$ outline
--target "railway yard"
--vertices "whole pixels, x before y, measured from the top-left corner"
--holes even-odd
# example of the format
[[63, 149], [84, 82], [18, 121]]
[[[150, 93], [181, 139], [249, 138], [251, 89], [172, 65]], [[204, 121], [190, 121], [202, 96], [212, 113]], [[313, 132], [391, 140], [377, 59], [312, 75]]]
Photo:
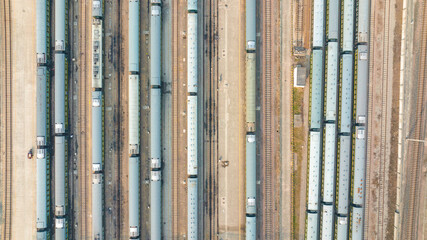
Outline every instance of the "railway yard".
[[427, 158], [425, 153], [427, 124], [427, 0], [175, 0], [0, 0], [0, 239], [93, 239], [269, 239], [427, 239]]

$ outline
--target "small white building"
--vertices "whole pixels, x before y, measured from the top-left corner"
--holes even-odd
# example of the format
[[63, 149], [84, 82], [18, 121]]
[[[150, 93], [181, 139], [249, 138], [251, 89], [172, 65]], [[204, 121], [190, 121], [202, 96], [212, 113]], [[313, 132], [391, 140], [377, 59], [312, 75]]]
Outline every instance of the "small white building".
[[306, 73], [306, 68], [299, 65], [297, 65], [294, 69], [294, 87], [305, 87]]

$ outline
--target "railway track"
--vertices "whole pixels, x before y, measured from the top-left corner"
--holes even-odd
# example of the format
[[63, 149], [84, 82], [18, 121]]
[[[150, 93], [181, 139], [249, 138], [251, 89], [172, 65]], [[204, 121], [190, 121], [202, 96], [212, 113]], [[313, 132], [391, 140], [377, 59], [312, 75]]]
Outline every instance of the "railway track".
[[86, 138], [87, 130], [86, 126], [87, 122], [87, 104], [88, 100], [86, 92], [88, 87], [86, 75], [86, 54], [87, 50], [86, 41], [86, 36], [88, 36], [86, 25], [86, 7], [85, 2], [80, 2], [80, 31], [79, 35], [80, 53], [80, 73], [79, 80], [80, 78], [79, 89], [79, 116], [80, 114], [79, 123], [80, 132], [79, 151], [79, 187], [80, 205], [81, 207], [80, 212], [81, 218], [78, 224], [80, 228], [80, 239], [86, 239], [89, 237], [88, 214], [86, 202], [88, 196], [87, 189], [89, 185], [86, 172], [86, 167], [88, 158], [86, 142]]
[[[404, 223], [402, 232], [407, 239], [418, 239], [418, 223], [420, 204], [420, 176], [422, 176], [422, 171], [424, 147], [422, 142], [410, 142], [408, 148], [408, 153], [413, 157], [408, 156], [411, 163], [409, 171], [410, 185], [408, 206], [407, 219]], [[416, 112], [416, 118], [414, 128], [412, 133], [409, 137], [413, 139], [425, 139], [425, 121], [424, 117], [426, 97], [426, 80], [427, 70], [426, 66], [427, 38], [427, 4], [424, 0], [423, 5], [423, 16], [422, 28], [420, 66], [417, 89]]]
[[[388, 81], [389, 61], [389, 44], [390, 4], [390, 0], [384, 0], [384, 10], [385, 12], [383, 21], [384, 25], [383, 56], [383, 64], [381, 86], [382, 91], [381, 108], [381, 138], [379, 152], [380, 158], [378, 161], [379, 167], [377, 179], [378, 185], [378, 197], [377, 224], [377, 238], [383, 238], [384, 234], [384, 205], [388, 203], [385, 202], [385, 191], [384, 187], [386, 171], [386, 165], [389, 154], [389, 150], [387, 147], [388, 126], [387, 125], [388, 108], [387, 104], [388, 100], [389, 79]], [[372, 148], [372, 142], [371, 134], [368, 134], [367, 141], [367, 152], [369, 155], [366, 160], [365, 187], [365, 199], [364, 230], [365, 238], [369, 233], [369, 223], [372, 219], [369, 217], [370, 201], [370, 194], [369, 190], [371, 185], [370, 173], [371, 165], [370, 161], [375, 158], [374, 155], [374, 151]], [[374, 101], [374, 95], [372, 90], [368, 92], [368, 98], [371, 102], [368, 107], [369, 125], [373, 124], [372, 118], [376, 116], [373, 115]], [[371, 34], [369, 41], [371, 45], [369, 55], [374, 57], [374, 34]], [[374, 75], [374, 62], [372, 59], [369, 64], [369, 76]], [[375, 26], [376, 19], [376, 15], [372, 14], [370, 18], [370, 26]], [[371, 9], [375, 9], [376, 3], [372, 2]]]
[[203, 180], [204, 190], [204, 200], [207, 204], [204, 207], [204, 218], [203, 225], [204, 238], [214, 238], [218, 231], [218, 184], [217, 175], [218, 177], [217, 158], [218, 145], [217, 136], [217, 126], [218, 122], [217, 115], [217, 104], [218, 94], [217, 90], [218, 78], [218, 41], [216, 37], [218, 33], [217, 24], [218, 0], [205, 0], [203, 12], [204, 12], [203, 23], [206, 37], [204, 44], [205, 53], [204, 60], [204, 69], [209, 70], [204, 72], [208, 81], [200, 82], [203, 86], [203, 99], [204, 117], [203, 121], [207, 126], [204, 130], [204, 162], [205, 166], [203, 166], [204, 172]]
[[382, 87], [381, 124], [381, 135], [380, 152], [381, 158], [379, 163], [380, 167], [379, 174], [380, 174], [378, 183], [379, 185], [379, 198], [378, 205], [379, 203], [378, 214], [378, 237], [383, 239], [384, 235], [384, 216], [385, 194], [385, 184], [386, 166], [388, 154], [387, 141], [387, 133], [388, 127], [387, 127], [388, 106], [387, 106], [389, 94], [388, 95], [389, 84], [388, 75], [389, 67], [389, 36], [390, 14], [390, 0], [386, 0], [385, 3], [384, 26], [383, 56], [383, 68]]
[[11, 37], [11, 33], [10, 0], [4, 0], [2, 8], [3, 12], [3, 24], [2, 28], [4, 35], [3, 39], [4, 58], [3, 62], [5, 67], [4, 72], [5, 80], [4, 78], [3, 92], [5, 107], [4, 105], [5, 122], [3, 123], [5, 131], [5, 142], [1, 145], [5, 146], [5, 165], [4, 172], [5, 170], [4, 187], [4, 218], [2, 239], [12, 239], [11, 223], [12, 219], [11, 217], [12, 211], [12, 72]]
[[272, 163], [273, 165], [272, 146], [272, 120], [271, 116], [272, 112], [272, 79], [271, 58], [272, 54], [271, 50], [272, 46], [271, 35], [271, 31], [272, 25], [271, 16], [272, 8], [271, 10], [272, 0], [268, 0], [264, 2], [263, 9], [264, 26], [263, 62], [262, 67], [263, 75], [263, 114], [262, 132], [263, 146], [262, 156], [264, 165], [263, 173], [264, 177], [264, 184], [263, 182], [264, 191], [263, 195], [264, 199], [263, 204], [264, 204], [263, 223], [263, 235], [265, 239], [272, 239], [274, 235], [273, 232], [273, 205], [274, 197], [272, 196], [273, 176]]

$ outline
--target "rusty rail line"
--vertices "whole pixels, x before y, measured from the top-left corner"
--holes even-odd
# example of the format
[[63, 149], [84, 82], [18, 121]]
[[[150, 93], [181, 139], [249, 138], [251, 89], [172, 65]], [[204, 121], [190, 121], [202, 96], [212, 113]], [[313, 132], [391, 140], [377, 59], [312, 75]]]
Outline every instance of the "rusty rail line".
[[11, 217], [12, 211], [12, 66], [11, 43], [11, 33], [10, 0], [4, 0], [2, 8], [3, 12], [3, 21], [2, 32], [4, 35], [3, 47], [4, 51], [4, 75], [5, 77], [4, 81], [3, 92], [5, 107], [4, 111], [5, 117], [5, 137], [5, 142], [1, 145], [5, 145], [5, 153], [4, 157], [5, 163], [4, 194], [4, 218], [2, 239], [12, 239], [11, 223], [12, 219]]
[[265, 1], [263, 6], [264, 22], [263, 26], [264, 38], [262, 55], [263, 59], [262, 69], [263, 73], [263, 107], [262, 138], [263, 142], [262, 155], [264, 167], [263, 172], [264, 181], [263, 186], [264, 190], [263, 197], [264, 211], [262, 220], [263, 222], [263, 235], [265, 239], [272, 239], [274, 235], [273, 230], [273, 206], [274, 196], [272, 196], [273, 176], [273, 171], [272, 167], [273, 163], [272, 148], [272, 120], [271, 116], [272, 112], [272, 70], [271, 63], [272, 65], [271, 57], [272, 53], [271, 49], [272, 47], [271, 32], [272, 24], [271, 16], [272, 8], [271, 10], [272, 0]]
[[[412, 160], [409, 156], [410, 163], [409, 176], [410, 180], [409, 185], [410, 183], [407, 220], [403, 223], [403, 232], [406, 239], [418, 239], [418, 221], [420, 205], [420, 176], [422, 176], [423, 155], [424, 149], [422, 142], [411, 142], [408, 147], [408, 153], [412, 155]], [[423, 13], [421, 45], [420, 67], [417, 90], [416, 111], [415, 110], [416, 117], [413, 134], [410, 138], [417, 139], [425, 139], [425, 121], [424, 117], [425, 113], [426, 93], [426, 78], [427, 70], [426, 66], [427, 38], [427, 4], [424, 0], [423, 5]]]

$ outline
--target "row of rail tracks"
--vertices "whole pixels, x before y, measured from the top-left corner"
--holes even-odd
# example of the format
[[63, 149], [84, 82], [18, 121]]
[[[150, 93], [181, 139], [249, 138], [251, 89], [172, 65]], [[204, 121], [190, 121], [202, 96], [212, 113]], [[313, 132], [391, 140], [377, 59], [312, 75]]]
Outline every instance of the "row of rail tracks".
[[261, 120], [262, 128], [262, 169], [263, 167], [262, 176], [264, 181], [262, 182], [263, 192], [263, 212], [261, 221], [262, 221], [261, 237], [265, 239], [273, 239], [274, 221], [273, 205], [274, 197], [272, 193], [273, 181], [273, 171], [272, 167], [273, 163], [272, 144], [273, 137], [272, 128], [272, 106], [273, 102], [272, 95], [272, 85], [273, 81], [272, 76], [272, 63], [271, 59], [272, 53], [272, 42], [271, 37], [272, 21], [271, 17], [272, 7], [272, 0], [267, 0], [263, 2], [263, 28], [264, 36], [262, 50], [262, 86], [263, 92], [262, 103], [262, 122]]
[[[378, 231], [376, 236], [379, 238], [383, 238], [384, 234], [383, 228], [384, 216], [384, 211], [383, 207], [387, 204], [385, 201], [385, 180], [387, 159], [389, 155], [387, 146], [388, 128], [387, 126], [388, 122], [388, 99], [389, 95], [388, 91], [390, 82], [389, 81], [389, 51], [388, 53], [390, 36], [389, 37], [390, 11], [390, 0], [384, 0], [384, 17], [383, 21], [384, 25], [383, 46], [382, 45], [383, 53], [383, 69], [381, 83], [381, 93], [382, 97], [381, 108], [381, 137], [379, 154], [375, 154], [375, 149], [372, 149], [372, 141], [371, 134], [368, 134], [367, 143], [367, 152], [365, 180], [365, 219], [364, 230], [365, 236], [370, 233], [369, 222], [373, 220], [369, 217], [370, 201], [369, 201], [371, 181], [371, 160], [376, 159], [375, 155], [379, 156], [379, 170], [377, 171], [378, 175], [376, 176], [378, 185], [378, 206], [376, 223]], [[372, 127], [372, 118], [377, 117], [373, 115], [374, 101], [374, 94], [371, 89], [368, 93], [371, 102], [368, 107], [368, 115], [370, 119], [369, 123]], [[375, 53], [374, 48], [374, 34], [371, 34], [370, 39], [370, 56], [374, 56]], [[372, 59], [369, 64], [369, 75], [374, 77], [374, 62]], [[373, 28], [376, 22], [376, 16], [374, 12], [370, 18], [370, 26]], [[375, 3], [373, 3], [370, 8], [375, 10]]]
[[3, 143], [1, 143], [4, 147], [4, 154], [2, 158], [5, 164], [4, 167], [4, 171], [5, 175], [3, 179], [4, 183], [3, 184], [4, 188], [3, 192], [4, 198], [3, 204], [4, 208], [4, 218], [2, 235], [2, 239], [12, 239], [11, 223], [12, 219], [11, 217], [12, 211], [12, 69], [11, 40], [11, 18], [10, 14], [11, 10], [11, 0], [2, 0], [2, 15], [3, 21], [1, 25], [3, 35], [2, 39], [2, 49], [4, 50], [4, 54], [2, 54], [3, 59], [4, 71], [3, 90], [2, 94], [3, 98], [2, 101], [5, 105], [1, 107], [2, 119], [5, 132], [4, 133], [5, 138]]
[[202, 230], [204, 239], [211, 238], [215, 238], [218, 231], [218, 166], [217, 162], [218, 144], [218, 133], [217, 135], [218, 117], [217, 112], [218, 86], [218, 21], [217, 17], [218, 13], [218, 0], [204, 0], [203, 9], [203, 30], [205, 38], [202, 47], [204, 55], [203, 66], [204, 71], [202, 71], [207, 81], [201, 81], [199, 85], [203, 85], [203, 122], [204, 127], [203, 132], [204, 160], [202, 165], [204, 171], [202, 180], [200, 181], [203, 185], [203, 213]]
[[79, 61], [80, 65], [79, 86], [79, 129], [80, 133], [79, 138], [79, 145], [78, 149], [79, 153], [78, 167], [79, 185], [80, 215], [80, 221], [78, 222], [80, 239], [86, 239], [90, 236], [89, 234], [88, 217], [89, 213], [87, 209], [86, 202], [88, 195], [88, 189], [90, 182], [90, 180], [86, 173], [86, 168], [88, 157], [86, 142], [87, 130], [87, 105], [88, 101], [87, 94], [88, 85], [86, 68], [87, 48], [87, 37], [90, 36], [86, 24], [86, 14], [87, 14], [85, 1], [81, 1], [79, 7], [80, 11], [79, 44], [80, 54]]
[[[424, 142], [420, 141], [408, 141], [408, 161], [410, 165], [408, 167], [409, 188], [408, 201], [404, 201], [408, 204], [408, 210], [403, 222], [401, 239], [418, 239], [418, 227], [422, 225], [422, 221], [418, 222], [419, 219], [424, 219], [419, 217], [419, 213], [424, 213], [421, 211], [420, 196], [423, 164], [425, 156], [424, 153]], [[427, 47], [427, 2], [423, 1], [421, 11], [422, 17], [421, 49], [420, 60], [419, 58], [420, 65], [417, 84], [417, 92], [414, 125], [411, 126], [410, 132], [408, 137], [417, 140], [425, 140], [426, 123], [425, 119], [426, 115], [426, 84], [427, 70], [426, 65], [427, 61], [426, 57]]]
[[381, 152], [380, 167], [379, 174], [380, 174], [378, 183], [379, 185], [378, 192], [379, 190], [378, 211], [378, 237], [382, 238], [386, 236], [384, 236], [384, 215], [385, 200], [385, 180], [387, 159], [390, 155], [388, 151], [387, 142], [387, 137], [389, 137], [389, 130], [388, 111], [391, 109], [388, 109], [389, 88], [389, 84], [393, 84], [389, 79], [389, 50], [389, 43], [390, 35], [389, 37], [390, 13], [390, 0], [386, 0], [385, 3], [384, 26], [383, 56], [383, 70], [382, 87], [381, 124], [381, 141], [380, 146]]

